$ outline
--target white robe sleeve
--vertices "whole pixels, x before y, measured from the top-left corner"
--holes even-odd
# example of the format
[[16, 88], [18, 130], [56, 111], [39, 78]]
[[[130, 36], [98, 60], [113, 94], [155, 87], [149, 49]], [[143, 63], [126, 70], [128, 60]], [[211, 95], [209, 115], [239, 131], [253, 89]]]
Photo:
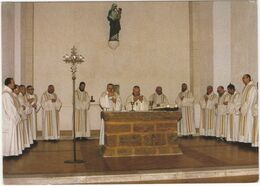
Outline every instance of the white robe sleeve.
[[241, 101], [240, 96], [238, 93], [235, 97], [234, 101], [235, 105], [234, 104], [235, 108], [235, 112], [238, 116], [240, 113], [240, 111], [239, 110], [241, 106]]
[[[11, 126], [6, 126], [5, 119], [12, 122], [11, 123], [14, 125], [17, 125], [21, 119], [17, 109], [14, 104], [14, 101], [12, 97], [7, 93], [3, 93], [2, 96], [2, 101], [3, 109], [2, 107], [4, 113], [3, 114], [4, 118], [3, 125], [3, 129], [8, 128]], [[7, 122], [9, 123], [11, 122]]]
[[76, 109], [85, 109], [85, 104], [83, 100], [82, 102], [79, 98], [79, 96], [77, 96], [78, 92], [79, 91], [75, 91], [75, 105]]
[[143, 100], [144, 101], [140, 102], [140, 111], [147, 111], [148, 109], [148, 102], [146, 98], [144, 97], [143, 96]]
[[211, 109], [209, 110], [215, 109], [215, 105], [218, 103], [218, 99], [219, 98], [215, 97], [211, 100], [210, 99], [207, 101], [206, 108]]
[[206, 107], [206, 102], [204, 96], [199, 100], [201, 101], [199, 101], [201, 109], [205, 109]]
[[86, 92], [86, 97], [85, 106], [86, 110], [89, 110], [90, 108], [90, 99], [88, 94]]
[[182, 106], [182, 101], [180, 97], [180, 96], [179, 94], [175, 100], [175, 102], [178, 106], [180, 109]]
[[252, 105], [254, 101], [255, 97], [257, 93], [256, 88], [254, 87], [252, 87], [249, 92], [248, 95], [248, 97], [245, 102], [241, 107], [241, 114], [244, 115], [248, 113], [246, 112], [250, 111], [248, 110], [252, 108]]
[[253, 116], [258, 116], [258, 103], [256, 102], [253, 106]]
[[33, 100], [34, 99], [32, 103], [31, 104], [31, 105], [36, 104], [37, 104], [37, 96], [35, 94], [34, 96]]
[[164, 97], [164, 103], [165, 105], [169, 105], [169, 102], [167, 96], [163, 95]]
[[235, 104], [237, 103], [233, 102], [235, 103], [228, 102], [227, 108], [227, 112], [230, 114], [236, 113], [235, 108]]
[[101, 108], [104, 109], [106, 108], [107, 110], [109, 108], [109, 104], [108, 95], [106, 94], [101, 94], [101, 96], [99, 100]]
[[56, 99], [55, 106], [55, 110], [60, 111], [61, 107], [62, 107], [62, 103], [58, 97]]
[[116, 100], [115, 109], [115, 111], [121, 111], [122, 109], [122, 102], [120, 97], [118, 96]]
[[26, 101], [25, 108], [26, 106], [25, 112], [27, 115], [31, 114], [33, 110], [32, 106], [29, 104], [30, 103]]
[[131, 111], [132, 110], [132, 106], [131, 103], [133, 100], [132, 101], [132, 96], [128, 96], [126, 100], [125, 106], [127, 111]]
[[184, 96], [184, 99], [182, 101], [182, 106], [186, 107], [190, 107], [193, 106], [194, 100], [194, 98], [192, 94], [191, 95], [191, 91], [188, 96], [190, 97], [186, 98]]
[[41, 105], [44, 111], [45, 109], [46, 111], [49, 110], [53, 110], [54, 106], [53, 108], [53, 104], [51, 100], [52, 99], [45, 100], [45, 98], [44, 93], [41, 98]]

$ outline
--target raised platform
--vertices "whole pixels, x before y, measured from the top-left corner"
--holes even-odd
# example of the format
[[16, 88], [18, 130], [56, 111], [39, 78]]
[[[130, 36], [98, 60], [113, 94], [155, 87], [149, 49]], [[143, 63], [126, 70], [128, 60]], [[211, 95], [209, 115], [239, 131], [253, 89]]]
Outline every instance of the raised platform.
[[[4, 184], [68, 184], [91, 183], [170, 183], [197, 182], [201, 182], [205, 183], [214, 181], [218, 182], [235, 182], [243, 177], [250, 178], [251, 181], [257, 181], [258, 177], [258, 150], [246, 144], [231, 144], [201, 137], [195, 137], [191, 138], [179, 138], [178, 141], [184, 154], [178, 156], [138, 157], [112, 158], [102, 158], [98, 145], [98, 140], [84, 141], [79, 141], [77, 147], [78, 159], [83, 159], [87, 162], [83, 164], [64, 164], [64, 160], [72, 159], [72, 141], [61, 141], [56, 143], [40, 141], [37, 145], [19, 158], [11, 159], [4, 159], [3, 165], [4, 179]], [[217, 181], [217, 178], [225, 178], [225, 177], [233, 179], [220, 179]], [[249, 182], [245, 178], [243, 182]]]

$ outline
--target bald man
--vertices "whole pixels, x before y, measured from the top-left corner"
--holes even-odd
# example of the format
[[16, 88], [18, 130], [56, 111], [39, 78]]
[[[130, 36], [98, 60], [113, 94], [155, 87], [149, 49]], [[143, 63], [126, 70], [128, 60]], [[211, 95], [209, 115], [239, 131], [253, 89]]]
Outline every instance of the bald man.
[[155, 90], [155, 94], [154, 92], [149, 98], [149, 103], [151, 107], [152, 105], [152, 108], [159, 107], [167, 106], [169, 103], [169, 102], [166, 96], [162, 91], [162, 87], [161, 86], [157, 86]]
[[142, 95], [141, 95], [140, 91], [140, 87], [138, 86], [134, 86], [133, 89], [133, 91], [131, 95], [127, 97], [125, 106], [127, 111], [131, 111], [133, 107], [134, 112], [135, 111], [147, 111], [148, 109], [148, 103], [146, 98]]
[[253, 105], [255, 101], [256, 97], [257, 91], [256, 87], [251, 79], [251, 77], [249, 74], [245, 74], [244, 76], [243, 74], [242, 80], [245, 86], [242, 92], [241, 97], [240, 117], [239, 120], [239, 142], [250, 143], [252, 143], [253, 119], [254, 120], [253, 114], [253, 110], [254, 106]]
[[42, 97], [41, 98], [42, 114], [42, 126], [43, 136], [44, 140], [58, 140], [60, 137], [60, 129], [59, 116], [59, 112], [61, 108], [62, 104], [60, 100], [56, 94], [54, 93], [55, 89], [53, 85], [49, 85], [47, 91], [43, 93]]

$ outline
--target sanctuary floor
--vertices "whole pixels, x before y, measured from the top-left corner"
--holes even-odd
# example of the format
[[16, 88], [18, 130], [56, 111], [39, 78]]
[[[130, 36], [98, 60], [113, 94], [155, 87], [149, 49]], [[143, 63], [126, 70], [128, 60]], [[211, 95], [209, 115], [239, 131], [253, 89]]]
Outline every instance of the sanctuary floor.
[[[74, 175], [79, 176], [83, 174], [88, 175], [137, 174], [141, 173], [166, 172], [181, 170], [214, 170], [229, 169], [254, 168], [258, 169], [258, 148], [251, 148], [248, 144], [234, 143], [229, 143], [202, 137], [197, 137], [185, 138], [183, 137], [178, 139], [181, 148], [183, 152], [183, 155], [168, 156], [164, 156], [121, 158], [102, 158], [98, 144], [98, 140], [77, 141], [77, 159], [82, 159], [86, 161], [82, 164], [67, 164], [63, 161], [73, 159], [72, 146], [73, 145], [71, 140], [63, 140], [55, 143], [51, 142], [41, 141], [35, 146], [27, 152], [18, 158], [4, 159], [3, 162], [3, 168], [4, 182], [6, 178], [25, 177], [30, 175], [35, 177], [43, 175], [48, 176], [60, 175], [64, 176], [69, 175], [69, 176]], [[257, 174], [248, 176], [251, 181], [258, 181], [258, 171]], [[209, 180], [205, 180], [200, 182], [212, 182]], [[225, 178], [221, 180], [225, 183]], [[174, 184], [176, 181], [171, 180]], [[166, 181], [165, 183], [172, 183]], [[178, 181], [182, 183], [184, 181]], [[230, 182], [235, 182], [234, 180]], [[139, 183], [143, 182], [135, 182]]]

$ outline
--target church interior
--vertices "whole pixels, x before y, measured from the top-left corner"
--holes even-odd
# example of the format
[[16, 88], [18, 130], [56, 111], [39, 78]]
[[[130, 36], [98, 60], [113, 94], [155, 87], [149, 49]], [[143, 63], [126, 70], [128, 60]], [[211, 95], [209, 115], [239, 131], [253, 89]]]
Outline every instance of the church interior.
[[[2, 167], [2, 183], [7, 184], [23, 185], [30, 184], [113, 184], [126, 183], [130, 184], [169, 183], [247, 183], [258, 182], [259, 172], [258, 147], [252, 147], [250, 143], [228, 141], [200, 134], [202, 113], [200, 101], [210, 84], [216, 94], [220, 85], [226, 90], [228, 85], [233, 84], [242, 96], [245, 87], [242, 78], [246, 74], [250, 74], [252, 82], [258, 84], [258, 67], [257, 0], [207, 0], [186, 0], [182, 1], [121, 1], [115, 2], [120, 13], [118, 21], [120, 27], [115, 38], [111, 36], [111, 30], [116, 27], [109, 18], [114, 1], [64, 2], [1, 2], [2, 76], [3, 85], [7, 77], [12, 77], [17, 85], [32, 85], [38, 98], [36, 120], [36, 143], [16, 157], [3, 157]], [[177, 108], [176, 99], [181, 90], [183, 83], [187, 84], [187, 89], [195, 96], [192, 104], [195, 133], [187, 136], [177, 135], [181, 118], [185, 117], [181, 111], [161, 111], [133, 112], [125, 109], [126, 100], [132, 93], [132, 88], [138, 85], [142, 95], [148, 99], [159, 85], [168, 99], [167, 108]], [[59, 124], [60, 136], [59, 140], [48, 140], [44, 139], [43, 114], [43, 106], [41, 106], [41, 96], [52, 84], [61, 103], [59, 114]], [[80, 82], [85, 82], [85, 89], [91, 99], [87, 113], [90, 135], [87, 139], [74, 140], [74, 90], [78, 88]], [[122, 102], [122, 112], [105, 112], [100, 105], [100, 96], [107, 88], [109, 83], [114, 84]], [[79, 55], [79, 63], [74, 66], [68, 63], [74, 47]], [[100, 145], [100, 135], [102, 125], [105, 125], [105, 147]], [[64, 163], [76, 158], [85, 162], [77, 163]], [[142, 148], [144, 144], [149, 144], [149, 148]], [[149, 136], [149, 131], [153, 131], [153, 135]], [[122, 144], [130, 146], [122, 148]], [[76, 86], [73, 90], [73, 81]], [[172, 136], [172, 130], [176, 135]]]

